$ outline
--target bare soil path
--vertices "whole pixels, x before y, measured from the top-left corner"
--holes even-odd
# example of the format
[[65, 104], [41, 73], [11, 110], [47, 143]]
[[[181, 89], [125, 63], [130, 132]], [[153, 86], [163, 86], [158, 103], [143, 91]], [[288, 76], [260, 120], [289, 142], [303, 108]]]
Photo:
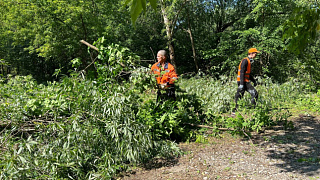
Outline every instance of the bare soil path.
[[232, 136], [226, 132], [219, 138], [210, 138], [208, 143], [183, 143], [179, 144], [184, 153], [181, 157], [163, 161], [156, 161], [144, 168], [138, 168], [118, 179], [129, 180], [201, 180], [226, 179], [244, 179], [269, 180], [306, 179], [310, 180], [315, 179], [320, 179], [320, 117], [315, 117], [308, 115], [301, 115], [291, 118], [295, 128], [294, 130], [288, 131], [276, 127], [258, 134], [253, 135], [252, 139], [253, 145], [249, 139]]

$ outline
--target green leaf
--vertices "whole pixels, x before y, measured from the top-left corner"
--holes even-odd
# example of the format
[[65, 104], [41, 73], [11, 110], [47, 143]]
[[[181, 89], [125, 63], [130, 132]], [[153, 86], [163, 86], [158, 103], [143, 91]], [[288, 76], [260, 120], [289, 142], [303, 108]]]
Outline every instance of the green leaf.
[[124, 6], [128, 5], [131, 1], [132, 0], [126, 0], [124, 4]]
[[140, 0], [142, 5], [143, 10], [146, 11], [146, 0]]
[[30, 153], [31, 151], [31, 149], [30, 144], [26, 144], [27, 148], [29, 151]]
[[130, 11], [132, 23], [135, 24], [136, 21], [141, 12], [142, 12], [143, 8], [143, 2], [141, 1], [144, 1], [144, 4], [146, 0], [133, 0], [131, 7], [131, 13]]
[[149, 0], [151, 6], [155, 11], [157, 7], [157, 0]]
[[20, 159], [23, 164], [27, 163], [26, 162], [26, 159], [24, 157], [20, 156], [19, 157]]
[[249, 125], [249, 123], [245, 122], [241, 124], [243, 125], [241, 126], [245, 127]]
[[37, 159], [35, 159], [34, 162], [37, 167], [39, 164]]

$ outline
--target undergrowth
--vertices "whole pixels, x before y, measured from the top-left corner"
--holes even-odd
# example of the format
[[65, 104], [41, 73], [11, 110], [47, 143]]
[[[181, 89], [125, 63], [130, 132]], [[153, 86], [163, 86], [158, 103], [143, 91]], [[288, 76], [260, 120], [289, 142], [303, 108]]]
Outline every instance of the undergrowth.
[[[98, 78], [93, 80], [84, 76], [83, 71], [77, 71], [78, 64], [74, 64], [75, 70], [69, 77], [64, 77], [58, 82], [48, 82], [47, 85], [37, 84], [31, 76], [20, 76], [10, 77], [0, 83], [0, 150], [0, 179], [109, 179], [133, 166], [145, 163], [156, 157], [172, 158], [177, 156], [181, 153], [176, 142], [185, 141], [196, 141], [205, 142], [201, 133], [209, 127], [214, 134], [219, 134], [221, 130], [236, 134], [247, 135], [251, 132], [281, 124], [286, 129], [293, 129], [288, 119], [291, 114], [289, 110], [292, 105], [304, 106], [318, 112], [320, 102], [319, 94], [305, 97], [304, 84], [293, 80], [283, 84], [278, 84], [265, 77], [258, 80], [260, 84], [256, 87], [259, 93], [258, 106], [254, 109], [248, 107], [250, 98], [248, 92], [240, 101], [236, 117], [230, 117], [231, 110], [234, 106], [234, 96], [237, 86], [233, 78], [222, 76], [218, 79], [206, 76], [189, 78], [180, 77], [176, 85], [177, 101], [168, 100], [160, 103], [156, 101], [156, 92], [154, 79], [150, 73], [150, 68], [137, 67], [135, 63], [139, 58], [127, 49], [117, 45], [101, 46], [97, 43], [102, 61], [96, 63]], [[125, 72], [130, 72], [130, 77], [126, 79], [121, 76]]]
[[[47, 85], [38, 84], [29, 76], [24, 77], [18, 76], [9, 79], [7, 83], [2, 83], [0, 87], [1, 105], [0, 103], [1, 135], [1, 178], [38, 179], [49, 178], [94, 179], [109, 178], [120, 172], [125, 170], [132, 166], [147, 162], [154, 157], [167, 157], [178, 156], [180, 152], [175, 141], [202, 141], [202, 128], [196, 125], [205, 125], [211, 128], [214, 134], [218, 134], [223, 129], [233, 134], [246, 134], [279, 124], [288, 129], [293, 128], [288, 120], [290, 113], [285, 105], [290, 104], [302, 98], [301, 92], [294, 88], [290, 82], [280, 85], [267, 81], [256, 88], [260, 94], [257, 108], [253, 109], [247, 107], [250, 98], [247, 94], [240, 102], [240, 107], [235, 118], [229, 116], [230, 110], [234, 107], [233, 98], [237, 85], [231, 80], [219, 80], [208, 77], [187, 79], [181, 78], [177, 84], [177, 101], [156, 102], [156, 91], [152, 90], [152, 86], [147, 85], [148, 80], [136, 82], [134, 77], [128, 83], [124, 82], [117, 85], [81, 79], [76, 72], [73, 76], [64, 78], [61, 82], [54, 82]], [[313, 100], [314, 104], [309, 103], [311, 99], [305, 99], [303, 104], [316, 110], [319, 98]], [[134, 76], [139, 79], [144, 76]]]

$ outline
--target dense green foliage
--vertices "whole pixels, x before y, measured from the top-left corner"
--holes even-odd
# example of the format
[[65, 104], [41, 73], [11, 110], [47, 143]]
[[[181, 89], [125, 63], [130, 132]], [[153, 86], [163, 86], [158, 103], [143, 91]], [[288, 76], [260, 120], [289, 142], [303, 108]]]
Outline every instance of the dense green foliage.
[[[319, 75], [313, 72], [319, 67], [317, 50], [319, 23], [319, 3], [307, 1], [270, 1], [258, 0], [250, 2], [246, 1], [222, 1], [200, 0], [192, 1], [172, 0], [160, 1], [152, 0], [148, 1], [144, 0], [102, 1], [33, 1], [17, 0], [11, 1], [5, 0], [0, 2], [1, 12], [0, 21], [1, 25], [0, 38], [0, 56], [2, 64], [1, 74], [15, 73], [21, 75], [31, 75], [38, 81], [57, 80], [55, 76], [50, 76], [59, 68], [65, 75], [72, 67], [71, 60], [78, 58], [81, 63], [80, 69], [85, 69], [96, 57], [96, 53], [90, 50], [92, 56], [88, 55], [85, 45], [81, 44], [80, 39], [92, 43], [104, 36], [106, 44], [117, 44], [130, 49], [142, 59], [155, 59], [156, 50], [172, 48], [174, 60], [179, 74], [190, 72], [198, 72], [198, 68], [217, 77], [234, 72], [240, 59], [246, 56], [247, 49], [254, 46], [263, 52], [259, 58], [259, 66], [256, 73], [260, 75], [266, 75], [280, 82], [285, 82], [288, 78], [302, 74], [307, 74], [313, 78], [311, 84], [319, 81]], [[92, 66], [85, 71], [96, 71]], [[166, 15], [169, 24], [165, 24], [164, 15]], [[130, 22], [130, 14], [132, 19], [136, 23]], [[278, 72], [282, 76], [273, 76]], [[301, 64], [308, 68], [300, 68]]]
[[[37, 83], [29, 76], [25, 77], [17, 76], [6, 83], [2, 83], [0, 88], [2, 100], [0, 109], [1, 113], [1, 122], [6, 122], [8, 126], [2, 126], [1, 137], [1, 166], [3, 178], [30, 178], [34, 179], [53, 178], [72, 178], [76, 179], [91, 178], [95, 179], [112, 177], [115, 173], [125, 170], [130, 165], [142, 163], [155, 156], [165, 157], [177, 155], [179, 152], [175, 145], [168, 140], [191, 140], [199, 137], [195, 127], [189, 125], [196, 124], [210, 125], [217, 134], [221, 128], [234, 129], [230, 132], [249, 135], [251, 130], [258, 131], [262, 128], [280, 124], [285, 125], [284, 128], [293, 128], [287, 120], [290, 114], [286, 109], [293, 103], [303, 97], [297, 85], [304, 89], [305, 84], [292, 81], [281, 85], [273, 83], [267, 78], [257, 89], [262, 95], [257, 109], [247, 109], [248, 97], [241, 100], [240, 109], [236, 118], [220, 116], [224, 112], [229, 112], [233, 105], [232, 98], [236, 84], [229, 79], [219, 80], [210, 77], [186, 79], [181, 76], [176, 102], [166, 101], [161, 104], [155, 103], [155, 94], [150, 87], [140, 87], [142, 83], [126, 83], [117, 85], [86, 80], [82, 79], [77, 72], [70, 77], [66, 77], [60, 82], [49, 83], [45, 86]], [[320, 98], [303, 100], [311, 109], [316, 108]], [[129, 79], [133, 81], [142, 77], [136, 72], [135, 76]], [[148, 79], [148, 75], [143, 78]], [[144, 92], [140, 93], [142, 88]]]
[[[231, 133], [250, 137], [250, 133], [281, 124], [284, 129], [293, 129], [289, 118], [294, 111], [306, 110], [311, 113], [318, 113], [320, 101], [318, 86], [320, 81], [319, 46], [319, 3], [304, 0], [298, 1], [281, 0], [227, 1], [196, 0], [192, 1], [178, 0], [127, 0], [113, 1], [94, 0], [90, 1], [56, 0], [35, 1], [31, 0], [1, 0], [0, 5], [0, 166], [0, 179], [109, 179], [118, 173], [134, 166], [143, 164], [155, 157], [170, 158], [181, 154], [176, 142], [185, 141], [202, 141], [205, 128], [210, 128], [215, 135], [226, 130]], [[234, 96], [237, 86], [235, 81], [237, 69], [240, 60], [247, 55], [247, 50], [251, 47], [256, 47], [261, 51], [253, 66], [253, 73], [258, 80], [259, 102], [255, 109], [248, 107], [250, 98], [248, 94], [239, 102], [240, 107], [233, 119], [229, 114], [234, 106]], [[167, 49], [179, 75], [179, 79], [176, 83], [177, 101], [156, 102], [155, 78], [149, 73], [151, 64], [155, 62], [158, 49]], [[79, 41], [84, 40], [95, 46], [93, 50]]]
[[177, 153], [172, 143], [154, 137], [148, 130], [154, 127], [149, 127], [138, 120], [143, 118], [136, 115], [140, 105], [138, 94], [134, 93], [135, 89], [127, 90], [126, 86], [114, 86], [110, 84], [100, 88], [95, 82], [82, 80], [74, 76], [70, 78], [65, 78], [59, 83], [51, 83], [46, 86], [38, 85], [29, 77], [16, 77], [0, 87], [3, 101], [0, 109], [2, 122], [7, 122], [8, 126], [3, 129], [1, 136], [2, 151], [1, 156], [1, 178], [7, 178], [30, 179], [56, 178], [72, 178], [76, 179], [93, 178], [109, 178], [118, 171], [126, 169], [126, 164], [131, 163], [141, 162], [165, 151], [167, 156]]

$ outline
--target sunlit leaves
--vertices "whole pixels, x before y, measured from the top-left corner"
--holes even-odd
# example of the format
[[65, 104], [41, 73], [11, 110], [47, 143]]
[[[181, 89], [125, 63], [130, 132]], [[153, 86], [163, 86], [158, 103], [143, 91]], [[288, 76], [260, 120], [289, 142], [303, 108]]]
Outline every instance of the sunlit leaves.
[[78, 42], [83, 39], [91, 43], [103, 34], [108, 34], [108, 40], [114, 42], [118, 41], [117, 37], [123, 37], [117, 34], [126, 25], [131, 25], [128, 21], [129, 17], [129, 13], [121, 7], [121, 2], [116, 0], [100, 1], [78, 1], [60, 0], [40, 1], [18, 0], [5, 0], [1, 2], [1, 11], [3, 11], [0, 16], [1, 31], [0, 35], [1, 41], [0, 56], [10, 63], [13, 68], [19, 69], [19, 73], [32, 74], [38, 76], [52, 77], [54, 69], [60, 68], [62, 73], [67, 74], [69, 69], [72, 69], [70, 60], [78, 57], [82, 64], [79, 68], [84, 68], [92, 61], [82, 45]]
[[124, 73], [125, 75], [135, 68], [135, 64], [140, 60], [140, 57], [135, 54], [125, 47], [123, 47], [117, 44], [104, 45], [104, 37], [97, 39], [97, 41], [93, 44], [96, 44], [99, 50], [98, 58], [99, 58], [101, 63], [97, 62], [95, 64], [97, 68], [98, 78], [99, 81], [103, 82], [107, 81], [108, 83], [113, 82], [117, 79]]

